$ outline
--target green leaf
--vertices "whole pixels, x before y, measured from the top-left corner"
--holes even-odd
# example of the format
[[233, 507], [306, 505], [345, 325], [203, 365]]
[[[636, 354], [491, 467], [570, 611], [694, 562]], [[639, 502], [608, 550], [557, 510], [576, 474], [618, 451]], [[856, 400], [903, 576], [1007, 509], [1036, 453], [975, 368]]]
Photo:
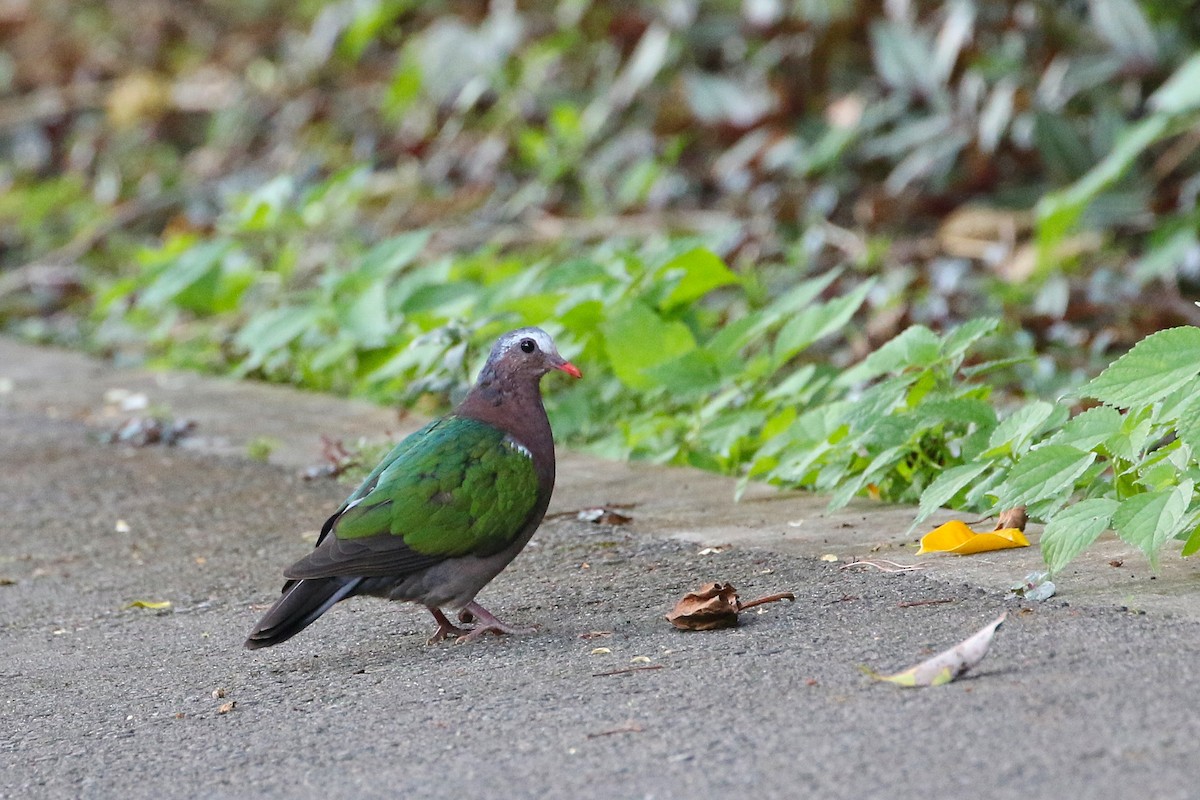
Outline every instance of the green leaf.
[[392, 237], [379, 242], [363, 255], [356, 266], [356, 270], [367, 275], [376, 280], [383, 280], [392, 276], [413, 262], [423, 251], [430, 237], [430, 233], [424, 229]]
[[991, 317], [980, 317], [967, 321], [945, 335], [941, 345], [943, 355], [948, 358], [956, 358], [966, 353], [969, 348], [979, 340], [995, 331], [999, 325], [999, 320]]
[[847, 480], [839, 481], [840, 485], [832, 492], [827, 508], [827, 512], [835, 511], [843, 507], [869, 483], [885, 472], [891, 469], [897, 460], [903, 456], [904, 449], [899, 447], [891, 447], [878, 453], [867, 466], [863, 468], [861, 472]]
[[738, 283], [739, 279], [716, 254], [707, 248], [697, 247], [680, 254], [659, 268], [655, 276], [661, 280], [671, 280], [674, 275], [679, 274], [678, 281], [661, 304], [662, 310], [669, 310], [692, 302], [716, 288]]
[[910, 532], [933, 513], [950, 501], [960, 490], [969, 484], [989, 467], [989, 463], [984, 461], [956, 466], [945, 470], [925, 488], [921, 495], [917, 515], [909, 529]]
[[909, 411], [912, 415], [926, 424], [933, 425], [940, 423], [956, 423], [976, 426], [977, 430], [989, 432], [994, 430], [997, 424], [995, 408], [989, 403], [972, 397], [955, 397], [931, 396], [924, 399]]
[[215, 285], [219, 278], [221, 262], [230, 248], [226, 241], [216, 240], [197, 245], [190, 248], [168, 263], [153, 281], [141, 293], [138, 299], [139, 303], [149, 308], [157, 308], [173, 303], [190, 310], [202, 313], [207, 310], [206, 298], [211, 298], [215, 292]]
[[1080, 396], [1095, 398], [1114, 406], [1127, 407], [1138, 404], [1151, 404], [1165, 397], [1200, 374], [1200, 329], [1189, 325], [1157, 332], [1140, 341], [1079, 391]]
[[1200, 526], [1196, 526], [1186, 540], [1181, 551], [1181, 556], [1186, 557], [1193, 555], [1200, 550]]
[[1151, 563], [1152, 568], [1157, 569], [1159, 551], [1164, 544], [1182, 531], [1187, 520], [1186, 511], [1192, 499], [1193, 485], [1192, 480], [1184, 479], [1179, 485], [1171, 489], [1135, 495], [1121, 502], [1112, 519], [1113, 527], [1123, 540], [1140, 548]]
[[997, 491], [1000, 506], [1006, 508], [1049, 500], [1070, 492], [1074, 489], [1074, 482], [1092, 463], [1096, 457], [1095, 452], [1085, 452], [1067, 445], [1052, 444], [1043, 446], [1029, 452], [1015, 464], [1006, 480]]
[[762, 312], [773, 321], [781, 317], [786, 319], [800, 313], [807, 313], [809, 305], [817, 298], [841, 275], [842, 270], [834, 269], [802, 282], [789, 290], [771, 302]]
[[1113, 456], [1131, 461], [1137, 461], [1148, 442], [1152, 426], [1149, 409], [1142, 408], [1140, 413], [1135, 413], [1131, 411], [1122, 417], [1119, 431], [1104, 441], [1104, 446]]
[[937, 362], [941, 353], [941, 342], [933, 331], [923, 325], [915, 325], [906, 329], [871, 353], [861, 362], [839, 376], [837, 383], [844, 386], [852, 386], [886, 373], [899, 371], [912, 367], [927, 367]]
[[1124, 176], [1143, 152], [1167, 133], [1169, 120], [1166, 115], [1153, 115], [1135, 124], [1125, 131], [1115, 147], [1084, 176], [1067, 188], [1044, 196], [1037, 204], [1038, 228], [1038, 244], [1041, 257], [1045, 258], [1078, 221], [1086, 208], [1098, 195]]
[[1121, 505], [1119, 501], [1108, 498], [1093, 498], [1083, 500], [1060, 511], [1048, 522], [1040, 539], [1040, 544], [1044, 561], [1051, 572], [1057, 572], [1093, 543], [1100, 534], [1109, 527], [1114, 512]]
[[242, 371], [258, 368], [272, 354], [283, 348], [314, 326], [323, 313], [318, 305], [304, 306], [288, 306], [270, 310], [257, 315], [239, 331], [234, 340], [235, 345], [247, 351], [248, 355], [239, 366]]
[[1148, 104], [1152, 110], [1165, 113], [1177, 113], [1195, 110], [1200, 107], [1200, 53], [1194, 53], [1149, 97]]
[[695, 349], [696, 343], [689, 329], [681, 322], [665, 320], [644, 303], [635, 301], [623, 312], [605, 322], [601, 329], [604, 336], [604, 345], [613, 371], [621, 381], [631, 388], [644, 391], [658, 387], [656, 380], [645, 372], [651, 368], [667, 362]]
[[989, 453], [995, 450], [997, 454], [1009, 453], [1017, 456], [1025, 450], [1030, 439], [1042, 430], [1056, 410], [1054, 404], [1038, 400], [1020, 407], [1010, 415], [998, 423], [989, 440]]
[[672, 393], [678, 393], [679, 397], [689, 398], [719, 388], [722, 384], [722, 378], [717, 359], [710, 353], [704, 350], [696, 349], [657, 366], [645, 368], [644, 375], [653, 380], [655, 384], [668, 387]]
[[772, 358], [778, 368], [815, 341], [840, 329], [852, 318], [874, 285], [874, 280], [868, 280], [848, 294], [804, 311], [796, 316], [781, 329], [777, 337]]
[[357, 345], [364, 348], [373, 348], [382, 346], [387, 340], [393, 329], [386, 303], [386, 295], [381, 286], [374, 286], [366, 289], [339, 315], [341, 328], [353, 336]]
[[1122, 415], [1115, 409], [1108, 406], [1097, 406], [1081, 413], [1067, 422], [1062, 429], [1051, 438], [1052, 443], [1068, 445], [1084, 450], [1089, 450], [1119, 433], [1122, 425]]
[[1200, 395], [1192, 398], [1190, 402], [1186, 402], [1179, 411], [1175, 426], [1180, 439], [1194, 451], [1200, 452]]

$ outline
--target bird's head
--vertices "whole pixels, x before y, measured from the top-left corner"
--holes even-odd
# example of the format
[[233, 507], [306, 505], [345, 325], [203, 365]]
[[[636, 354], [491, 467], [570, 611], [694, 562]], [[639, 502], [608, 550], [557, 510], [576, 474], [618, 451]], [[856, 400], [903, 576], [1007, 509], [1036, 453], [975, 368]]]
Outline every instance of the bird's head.
[[501, 336], [494, 345], [483, 371], [485, 375], [489, 373], [508, 376], [527, 375], [536, 380], [552, 370], [560, 370], [576, 378], [582, 377], [581, 371], [561, 356], [549, 334], [537, 327], [526, 327], [511, 331]]

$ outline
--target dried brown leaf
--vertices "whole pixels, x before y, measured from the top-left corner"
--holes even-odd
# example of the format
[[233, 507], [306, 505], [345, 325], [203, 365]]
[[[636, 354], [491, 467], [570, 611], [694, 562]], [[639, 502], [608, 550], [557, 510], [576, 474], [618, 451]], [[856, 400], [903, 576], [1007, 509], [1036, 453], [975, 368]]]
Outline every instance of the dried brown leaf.
[[996, 523], [994, 530], [999, 530], [1013, 528], [1024, 532], [1028, 519], [1025, 506], [1017, 506], [1001, 512]]
[[737, 626], [738, 602], [736, 589], [729, 583], [711, 583], [701, 587], [698, 591], [685, 594], [665, 617], [674, 626], [683, 630], [707, 630]]
[[711, 583], [703, 586], [697, 591], [686, 594], [665, 617], [676, 627], [683, 630], [709, 630], [737, 626], [739, 612], [749, 608], [785, 599], [794, 601], [794, 594], [785, 592], [768, 595], [743, 603], [738, 598], [736, 589], [730, 583]]

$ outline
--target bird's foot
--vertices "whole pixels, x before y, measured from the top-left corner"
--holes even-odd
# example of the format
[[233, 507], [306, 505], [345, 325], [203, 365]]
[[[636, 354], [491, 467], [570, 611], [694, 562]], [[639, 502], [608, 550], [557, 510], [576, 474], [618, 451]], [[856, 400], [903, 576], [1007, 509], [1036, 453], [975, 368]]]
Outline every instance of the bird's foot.
[[438, 628], [434, 633], [427, 641], [427, 645], [432, 645], [442, 641], [450, 637], [460, 637], [468, 633], [467, 630], [454, 625], [438, 607], [429, 607], [429, 610], [434, 617], [438, 624]]
[[464, 607], [457, 617], [461, 623], [472, 623], [473, 627], [467, 633], [459, 635], [456, 643], [462, 643], [476, 640], [490, 633], [498, 636], [506, 634], [526, 634], [536, 632], [536, 627], [522, 628], [509, 625], [496, 617], [490, 612], [473, 600]]

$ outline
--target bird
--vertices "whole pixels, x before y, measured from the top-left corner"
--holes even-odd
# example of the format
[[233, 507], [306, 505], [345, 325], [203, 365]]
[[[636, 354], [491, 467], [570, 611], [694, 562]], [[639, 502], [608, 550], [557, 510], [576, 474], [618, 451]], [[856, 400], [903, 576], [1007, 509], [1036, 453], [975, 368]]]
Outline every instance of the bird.
[[[249, 649], [267, 648], [292, 638], [341, 600], [360, 594], [425, 605], [438, 624], [429, 644], [454, 636], [461, 643], [485, 636], [529, 632], [502, 622], [473, 598], [521, 552], [542, 522], [556, 481], [553, 435], [539, 389], [542, 377], [555, 369], [581, 379], [582, 371], [559, 355], [551, 336], [538, 327], [523, 327], [499, 336], [469, 393], [452, 411], [401, 440], [324, 524], [313, 551], [286, 569], [281, 596], [253, 628], [244, 644]], [[446, 610], [458, 613], [456, 625], [446, 616]]]

